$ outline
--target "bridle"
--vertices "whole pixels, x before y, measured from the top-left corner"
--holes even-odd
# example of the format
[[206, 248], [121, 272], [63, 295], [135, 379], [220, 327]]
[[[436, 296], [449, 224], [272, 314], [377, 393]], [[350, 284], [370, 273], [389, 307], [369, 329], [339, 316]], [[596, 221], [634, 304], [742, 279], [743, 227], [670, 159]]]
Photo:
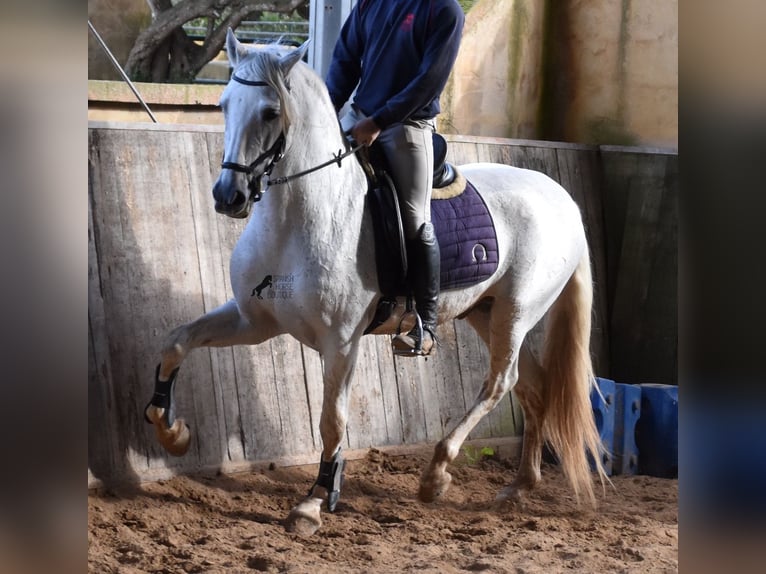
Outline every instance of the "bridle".
[[[260, 188], [259, 178], [252, 177], [257, 166], [268, 159], [268, 163], [262, 175], [269, 176], [277, 163], [284, 157], [286, 142], [284, 129], [272, 145], [248, 165], [223, 160], [220, 168], [246, 174], [249, 178], [248, 185], [250, 192], [249, 200], [256, 202], [260, 200], [262, 195]], [[363, 145], [358, 145], [345, 150], [339, 150], [337, 154], [333, 154], [333, 159], [316, 166], [295, 174], [267, 180], [267, 186], [283, 184], [314, 172], [334, 163], [340, 168], [342, 160], [360, 149]], [[233, 74], [231, 79], [241, 84], [249, 86], [266, 87], [270, 86], [268, 82], [248, 80]]]

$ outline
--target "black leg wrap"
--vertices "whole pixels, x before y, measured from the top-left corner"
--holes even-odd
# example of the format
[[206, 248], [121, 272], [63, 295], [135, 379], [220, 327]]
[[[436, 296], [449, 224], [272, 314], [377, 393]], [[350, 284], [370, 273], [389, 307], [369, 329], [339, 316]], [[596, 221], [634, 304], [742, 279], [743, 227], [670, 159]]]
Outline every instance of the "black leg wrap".
[[340, 495], [340, 491], [344, 480], [343, 473], [346, 462], [341, 453], [340, 447], [333, 457], [331, 461], [327, 461], [321, 460], [318, 477], [309, 493], [311, 495], [315, 486], [319, 486], [324, 488], [328, 491], [327, 507], [330, 512], [334, 512]]
[[158, 364], [156, 369], [155, 380], [155, 388], [153, 396], [151, 400], [147, 405], [144, 412], [144, 417], [147, 422], [151, 424], [152, 422], [145, 413], [149, 406], [154, 406], [165, 409], [165, 416], [168, 426], [172, 426], [175, 417], [174, 400], [174, 384], [180, 367], [178, 367], [172, 372], [168, 381], [160, 381], [159, 376], [160, 364]]

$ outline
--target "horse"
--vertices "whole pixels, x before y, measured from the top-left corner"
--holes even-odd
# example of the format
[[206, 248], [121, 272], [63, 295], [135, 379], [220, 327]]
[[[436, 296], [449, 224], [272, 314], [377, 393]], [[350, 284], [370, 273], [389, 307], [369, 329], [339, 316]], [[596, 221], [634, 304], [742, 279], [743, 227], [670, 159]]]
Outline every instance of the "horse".
[[[224, 161], [212, 191], [217, 212], [242, 219], [252, 213], [231, 255], [230, 270], [233, 298], [218, 308], [171, 331], [164, 342], [155, 377], [155, 393], [144, 414], [155, 427], [158, 440], [170, 454], [182, 455], [189, 446], [190, 430], [181, 417], [176, 419], [172, 399], [178, 370], [185, 356], [194, 348], [258, 344], [285, 332], [319, 352], [323, 360], [323, 400], [320, 421], [322, 448], [318, 477], [307, 496], [292, 509], [284, 523], [288, 530], [310, 535], [320, 529], [322, 508], [334, 512], [342, 482], [344, 462], [340, 449], [347, 421], [352, 376], [361, 338], [374, 315], [380, 295], [371, 218], [364, 204], [368, 181], [360, 162], [337, 151], [350, 149], [322, 79], [302, 60], [306, 47], [244, 46], [229, 29], [226, 43], [233, 74], [219, 101], [224, 115]], [[427, 504], [446, 493], [452, 478], [447, 469], [472, 429], [513, 387], [525, 419], [520, 465], [515, 479], [498, 493], [495, 503], [516, 501], [539, 483], [544, 440], [555, 452], [579, 503], [583, 494], [595, 506], [593, 465], [602, 485], [607, 478], [601, 463], [602, 448], [589, 399], [594, 380], [589, 350], [593, 293], [589, 250], [579, 208], [560, 185], [542, 173], [499, 164], [479, 163], [460, 166], [459, 171], [478, 189], [495, 221], [499, 254], [497, 271], [488, 279], [474, 285], [443, 291], [439, 301], [439, 323], [464, 317], [490, 350], [489, 373], [469, 411], [435, 447], [432, 458], [421, 476], [418, 497]], [[291, 298], [258, 298], [249, 296], [267, 272], [293, 278]], [[543, 352], [532, 352], [525, 335], [546, 316]], [[269, 178], [264, 194], [259, 187], [264, 178]]]

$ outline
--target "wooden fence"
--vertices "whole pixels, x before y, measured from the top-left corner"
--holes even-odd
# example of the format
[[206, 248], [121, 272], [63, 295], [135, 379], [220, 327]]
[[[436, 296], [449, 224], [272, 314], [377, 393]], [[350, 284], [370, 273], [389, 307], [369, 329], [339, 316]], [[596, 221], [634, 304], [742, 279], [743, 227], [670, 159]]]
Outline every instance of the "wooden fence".
[[[169, 330], [220, 305], [231, 296], [228, 273], [229, 254], [245, 223], [217, 215], [212, 208], [211, 186], [217, 176], [222, 146], [222, 127], [204, 126], [92, 123], [89, 127], [89, 485], [151, 480], [179, 473], [242, 469], [258, 463], [299, 464], [319, 461], [318, 419], [321, 406], [321, 363], [318, 354], [285, 335], [258, 346], [192, 351], [181, 369], [176, 396], [178, 408], [194, 431], [190, 452], [183, 458], [167, 457], [154, 440], [152, 427], [143, 421], [142, 411], [151, 395], [160, 342]], [[583, 210], [592, 250], [596, 296], [592, 350], [598, 374], [606, 376], [648, 363], [639, 373], [655, 382], [675, 382], [675, 312], [675, 259], [677, 154], [537, 142], [450, 136], [450, 160], [457, 164], [478, 161], [507, 163], [546, 172], [570, 191]], [[435, 442], [451, 429], [477, 395], [486, 371], [487, 351], [464, 320], [440, 327], [441, 346], [435, 360], [395, 359], [386, 337], [365, 337], [355, 375], [346, 446], [350, 450], [383, 445], [418, 445]], [[498, 442], [520, 435], [523, 418], [511, 394], [475, 429], [470, 438]], [[611, 273], [611, 267], [634, 274], [629, 278]]]

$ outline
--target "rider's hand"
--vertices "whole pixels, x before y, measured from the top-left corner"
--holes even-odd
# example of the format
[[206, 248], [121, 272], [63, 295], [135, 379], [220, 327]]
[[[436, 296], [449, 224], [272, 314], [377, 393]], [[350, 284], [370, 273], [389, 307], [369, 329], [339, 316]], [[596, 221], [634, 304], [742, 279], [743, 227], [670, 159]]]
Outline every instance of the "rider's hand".
[[365, 118], [356, 123], [351, 130], [351, 135], [358, 144], [361, 144], [369, 147], [373, 143], [380, 133], [380, 129], [371, 118]]

